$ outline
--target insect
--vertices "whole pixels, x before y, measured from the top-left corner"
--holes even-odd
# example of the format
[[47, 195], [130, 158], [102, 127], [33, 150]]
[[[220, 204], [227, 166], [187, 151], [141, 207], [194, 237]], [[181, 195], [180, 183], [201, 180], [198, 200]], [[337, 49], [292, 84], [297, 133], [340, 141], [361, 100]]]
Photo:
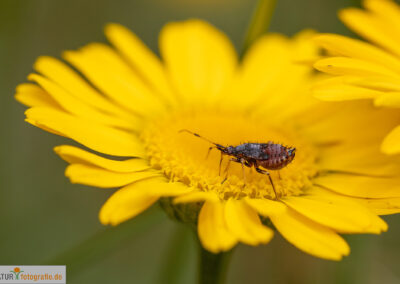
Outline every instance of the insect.
[[214, 145], [209, 148], [207, 156], [213, 148], [217, 149], [221, 152], [221, 156], [219, 164], [219, 176], [221, 173], [221, 167], [224, 155], [232, 156], [233, 158], [229, 159], [228, 163], [225, 170], [226, 175], [222, 183], [226, 182], [228, 169], [231, 161], [239, 163], [242, 165], [242, 171], [244, 182], [246, 183], [244, 167], [254, 167], [257, 172], [268, 176], [277, 200], [278, 196], [273, 181], [269, 172], [259, 167], [261, 167], [270, 170], [279, 170], [285, 167], [292, 162], [295, 156], [296, 148], [292, 147], [287, 147], [280, 144], [276, 144], [272, 142], [264, 143], [246, 143], [235, 146], [225, 146], [211, 141], [194, 132], [184, 129], [183, 129], [178, 132], [187, 132], [208, 142]]

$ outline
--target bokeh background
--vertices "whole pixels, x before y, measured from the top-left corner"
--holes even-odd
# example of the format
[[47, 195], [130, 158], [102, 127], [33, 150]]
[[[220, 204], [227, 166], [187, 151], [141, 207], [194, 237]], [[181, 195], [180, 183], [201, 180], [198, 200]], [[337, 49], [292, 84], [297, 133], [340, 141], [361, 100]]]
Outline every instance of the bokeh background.
[[[63, 50], [78, 48], [87, 43], [95, 41], [106, 42], [101, 30], [106, 22], [119, 22], [134, 30], [156, 53], [158, 32], [166, 22], [198, 17], [207, 20], [228, 34], [239, 51], [250, 17], [256, 5], [256, 0], [57, 0], [0, 0], [0, 250], [0, 264], [12, 265], [61, 263], [67, 265], [67, 283], [195, 283], [197, 270], [197, 246], [193, 235], [189, 229], [168, 219], [158, 207], [112, 230], [100, 225], [97, 215], [101, 206], [113, 190], [94, 188], [70, 184], [63, 174], [66, 164], [55, 155], [52, 149], [56, 145], [69, 143], [65, 140], [33, 127], [24, 122], [24, 107], [18, 104], [13, 97], [16, 85], [25, 81], [36, 58], [41, 55], [59, 56]], [[227, 283], [367, 283], [400, 283], [400, 215], [384, 217], [391, 229], [381, 236], [359, 235], [345, 236], [352, 248], [352, 254], [341, 262], [324, 261], [302, 253], [289, 244], [277, 234], [270, 244], [254, 248], [239, 244], [232, 257]], [[336, 17], [336, 12], [341, 8], [361, 5], [357, 0], [279, 0], [269, 30], [291, 35], [306, 27], [325, 32], [350, 33]]]

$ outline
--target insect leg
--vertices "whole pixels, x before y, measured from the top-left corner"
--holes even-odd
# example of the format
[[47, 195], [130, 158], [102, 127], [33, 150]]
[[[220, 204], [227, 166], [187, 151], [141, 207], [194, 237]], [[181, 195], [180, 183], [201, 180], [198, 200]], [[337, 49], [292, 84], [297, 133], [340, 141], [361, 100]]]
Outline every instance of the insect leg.
[[255, 167], [256, 171], [259, 173], [264, 174], [268, 176], [274, 192], [275, 194], [275, 199], [278, 199], [278, 196], [273, 182], [269, 172], [261, 169], [257, 167]]
[[219, 177], [221, 174], [221, 169], [223, 158], [223, 154], [221, 151], [221, 155], [219, 165]]
[[222, 185], [227, 179], [228, 175], [228, 171], [230, 164], [230, 162], [234, 159], [229, 159], [226, 167], [224, 171], [224, 173], [226, 173], [225, 177], [221, 183]]
[[242, 168], [242, 172], [244, 183], [244, 187], [246, 187], [246, 181], [245, 170], [244, 165], [245, 167], [245, 161], [244, 159], [240, 159], [241, 164]]
[[215, 146], [211, 146], [211, 148], [210, 146], [207, 152], [206, 158], [207, 160], [210, 153], [213, 148], [217, 148]]
[[233, 158], [229, 159], [226, 167], [224, 171], [225, 174], [226, 172], [226, 175], [224, 179], [221, 183], [222, 185], [227, 179], [228, 175], [228, 171], [230, 164], [231, 161], [238, 162], [238, 163], [242, 163], [241, 159], [237, 158]]

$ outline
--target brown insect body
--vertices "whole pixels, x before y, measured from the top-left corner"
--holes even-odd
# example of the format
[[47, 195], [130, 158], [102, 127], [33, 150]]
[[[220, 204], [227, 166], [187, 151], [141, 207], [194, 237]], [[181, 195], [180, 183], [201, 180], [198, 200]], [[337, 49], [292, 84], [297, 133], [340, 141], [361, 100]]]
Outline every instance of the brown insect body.
[[251, 166], [258, 167], [260, 166], [266, 169], [273, 170], [277, 170], [281, 169], [285, 167], [294, 159], [295, 155], [295, 148], [286, 147], [280, 144], [276, 144], [272, 142], [266, 143], [247, 143], [241, 144], [237, 146], [232, 146], [226, 147], [227, 151], [224, 151], [224, 149], [219, 149], [224, 153], [228, 155], [234, 156], [238, 158], [243, 159], [247, 162], [246, 166], [251, 167]]
[[[214, 148], [218, 149], [221, 153], [221, 157], [219, 165], [220, 170], [224, 154], [225, 155], [232, 156], [225, 170], [227, 172], [230, 161], [241, 163], [243, 171], [243, 177], [245, 181], [244, 167], [254, 167], [257, 172], [268, 176], [276, 196], [278, 199], [272, 179], [269, 172], [262, 169], [260, 167], [270, 170], [279, 170], [287, 166], [291, 162], [292, 162], [295, 156], [296, 148], [284, 146], [280, 144], [276, 144], [272, 142], [264, 143], [246, 143], [235, 146], [224, 146], [213, 142], [199, 135], [188, 130], [184, 129], [179, 132], [187, 132], [209, 142], [215, 146], [209, 147], [209, 151]], [[226, 176], [222, 183], [226, 181], [227, 177]]]

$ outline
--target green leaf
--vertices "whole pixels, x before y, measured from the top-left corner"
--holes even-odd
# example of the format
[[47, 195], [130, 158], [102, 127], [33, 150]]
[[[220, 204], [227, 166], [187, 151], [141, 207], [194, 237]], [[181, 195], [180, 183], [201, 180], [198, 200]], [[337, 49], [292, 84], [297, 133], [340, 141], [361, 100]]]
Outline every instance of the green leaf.
[[247, 50], [254, 42], [256, 40], [263, 34], [267, 32], [276, 3], [276, 0], [259, 0], [258, 4], [254, 12], [247, 32], [245, 38], [242, 53], [242, 57]]
[[86, 240], [67, 251], [62, 253], [49, 261], [45, 262], [46, 265], [52, 265], [60, 264], [67, 265], [68, 276], [72, 277], [89, 266], [103, 259], [120, 247], [123, 247], [127, 242], [131, 242], [137, 236], [144, 232], [151, 227], [166, 220], [167, 217], [157, 204], [138, 216], [115, 227], [108, 227]]

